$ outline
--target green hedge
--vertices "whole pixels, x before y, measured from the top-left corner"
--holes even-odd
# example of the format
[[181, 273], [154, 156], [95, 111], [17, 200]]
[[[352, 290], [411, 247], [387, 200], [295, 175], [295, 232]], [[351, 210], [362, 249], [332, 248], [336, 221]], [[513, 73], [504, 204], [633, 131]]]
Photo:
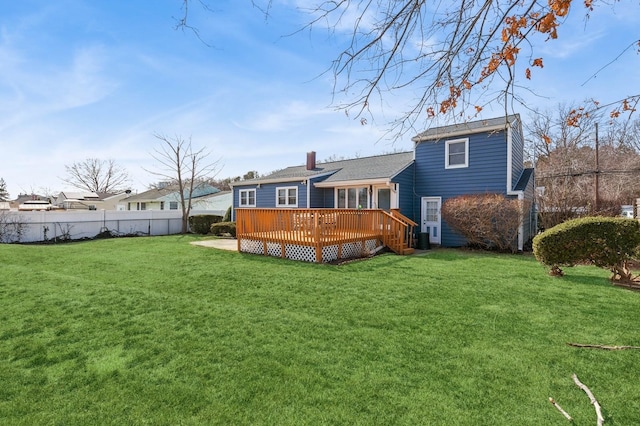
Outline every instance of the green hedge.
[[202, 234], [209, 234], [212, 224], [218, 223], [222, 221], [223, 217], [219, 215], [194, 215], [189, 218], [189, 222], [191, 231], [195, 233]]
[[606, 217], [586, 217], [567, 221], [551, 228], [535, 237], [533, 241], [533, 251], [537, 260], [551, 268], [551, 274], [562, 275], [561, 266], [572, 266], [579, 263], [589, 263], [611, 270], [613, 274], [612, 279], [631, 279], [627, 266], [627, 262], [636, 257], [638, 248], [640, 244], [640, 225], [638, 221], [633, 219]]
[[236, 237], [236, 222], [221, 222], [219, 223], [215, 223], [211, 225], [210, 229], [210, 233], [216, 235], [220, 235], [229, 234], [234, 237]]

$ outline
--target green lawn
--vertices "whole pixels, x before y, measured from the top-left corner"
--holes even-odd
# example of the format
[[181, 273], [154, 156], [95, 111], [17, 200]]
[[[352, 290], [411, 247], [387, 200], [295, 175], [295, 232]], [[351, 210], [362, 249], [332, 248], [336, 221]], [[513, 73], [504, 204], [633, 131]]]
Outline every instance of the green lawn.
[[48, 246], [0, 245], [0, 425], [166, 424], [337, 425], [563, 425], [568, 423], [547, 400], [551, 395], [575, 418], [575, 424], [595, 425], [595, 412], [587, 397], [570, 379], [573, 372], [591, 389], [602, 406], [607, 425], [640, 424], [640, 350], [610, 351], [569, 347], [566, 342], [615, 345], [640, 345], [640, 294], [611, 286], [607, 272], [591, 267], [567, 268], [565, 278], [553, 278], [529, 255], [500, 255], [436, 249], [421, 255], [403, 257], [389, 254], [340, 266], [311, 264], [217, 250], [188, 244], [199, 237], [168, 237], [117, 239]]

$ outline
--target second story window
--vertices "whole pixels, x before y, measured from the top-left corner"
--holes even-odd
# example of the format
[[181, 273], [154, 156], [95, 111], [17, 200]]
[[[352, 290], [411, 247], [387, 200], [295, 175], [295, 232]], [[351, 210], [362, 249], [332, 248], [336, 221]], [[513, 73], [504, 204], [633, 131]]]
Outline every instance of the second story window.
[[459, 139], [457, 140], [450, 140], [445, 143], [445, 169], [456, 168], [461, 168], [468, 167], [468, 139]]

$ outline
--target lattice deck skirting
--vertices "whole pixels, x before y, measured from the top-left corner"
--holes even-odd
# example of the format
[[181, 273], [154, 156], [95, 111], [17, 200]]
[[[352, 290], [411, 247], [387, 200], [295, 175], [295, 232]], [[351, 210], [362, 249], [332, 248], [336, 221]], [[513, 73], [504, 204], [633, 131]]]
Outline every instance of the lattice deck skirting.
[[240, 239], [240, 250], [241, 252], [288, 258], [287, 259], [311, 262], [316, 262], [317, 256], [316, 250], [321, 250], [321, 260], [325, 263], [340, 259], [363, 257], [372, 252], [382, 243], [376, 238], [359, 241], [333, 243], [332, 245], [320, 246], [287, 243], [271, 242], [249, 239]]
[[385, 246], [398, 254], [409, 254], [413, 251], [412, 244], [413, 227], [418, 225], [396, 211], [387, 212], [379, 209], [306, 209], [240, 208], [235, 210], [236, 216], [236, 236], [239, 242], [239, 251], [319, 263], [350, 258], [366, 256], [380, 247]]

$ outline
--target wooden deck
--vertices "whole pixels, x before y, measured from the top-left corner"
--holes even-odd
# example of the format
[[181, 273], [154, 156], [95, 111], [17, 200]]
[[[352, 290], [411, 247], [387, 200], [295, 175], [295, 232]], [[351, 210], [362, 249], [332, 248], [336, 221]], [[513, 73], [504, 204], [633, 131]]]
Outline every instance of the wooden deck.
[[365, 256], [385, 245], [398, 254], [407, 254], [413, 252], [413, 228], [417, 224], [395, 211], [351, 209], [236, 209], [236, 233], [239, 251], [317, 262], [327, 262], [338, 259]]

